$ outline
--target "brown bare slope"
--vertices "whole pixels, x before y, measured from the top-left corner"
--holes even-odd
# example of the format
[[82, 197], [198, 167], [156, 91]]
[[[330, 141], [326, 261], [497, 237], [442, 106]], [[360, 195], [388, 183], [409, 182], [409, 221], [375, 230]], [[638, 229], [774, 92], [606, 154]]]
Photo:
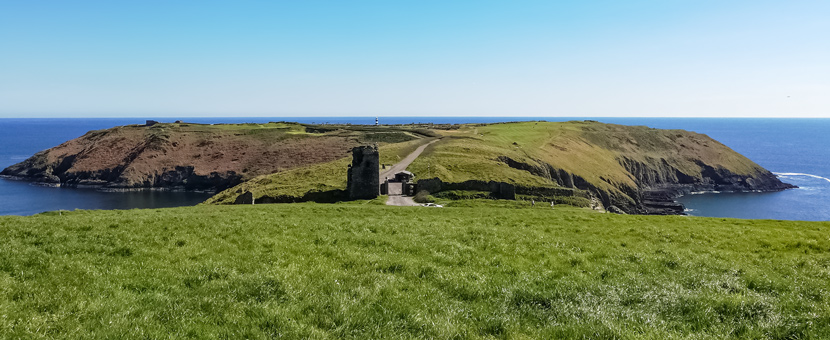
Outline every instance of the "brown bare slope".
[[414, 139], [412, 134], [399, 131], [359, 131], [355, 129], [314, 127], [291, 123], [217, 125], [183, 124], [157, 124], [149, 127], [139, 125], [125, 126], [89, 132], [83, 136], [36, 154], [25, 161], [9, 167], [0, 174], [55, 185], [73, 187], [93, 186], [114, 189], [153, 188], [172, 188], [190, 190], [219, 191], [257, 176], [315, 164], [328, 162], [345, 157], [351, 148], [367, 141], [397, 141]]

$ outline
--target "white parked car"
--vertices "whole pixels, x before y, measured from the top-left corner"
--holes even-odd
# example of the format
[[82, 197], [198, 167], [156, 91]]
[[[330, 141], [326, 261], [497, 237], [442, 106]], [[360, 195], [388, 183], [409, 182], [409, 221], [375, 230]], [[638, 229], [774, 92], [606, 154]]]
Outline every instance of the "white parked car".
[[427, 204], [422, 204], [422, 206], [427, 207], [432, 207], [443, 208], [443, 206], [441, 205], [436, 204], [432, 203], [425, 203]]

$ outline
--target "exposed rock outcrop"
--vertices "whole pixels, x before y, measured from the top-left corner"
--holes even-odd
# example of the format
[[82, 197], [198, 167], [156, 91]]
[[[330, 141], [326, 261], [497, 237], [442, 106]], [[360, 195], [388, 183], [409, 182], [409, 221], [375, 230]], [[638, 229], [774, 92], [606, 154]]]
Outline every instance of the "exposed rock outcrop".
[[636, 186], [615, 183], [606, 180], [614, 190], [603, 188], [589, 182], [583, 178], [538, 160], [535, 165], [517, 161], [501, 155], [498, 160], [513, 168], [527, 171], [539, 176], [550, 178], [562, 187], [586, 190], [597, 196], [605, 207], [611, 207], [622, 212], [637, 214], [675, 215], [684, 213], [684, 206], [674, 200], [679, 196], [693, 192], [764, 192], [779, 191], [796, 187], [790, 184], [783, 183], [771, 172], [761, 169], [750, 175], [740, 175], [723, 168], [716, 168], [699, 160], [694, 161], [698, 168], [685, 172], [672, 165], [665, 159], [648, 159], [647, 163], [621, 156], [618, 161], [632, 177]]

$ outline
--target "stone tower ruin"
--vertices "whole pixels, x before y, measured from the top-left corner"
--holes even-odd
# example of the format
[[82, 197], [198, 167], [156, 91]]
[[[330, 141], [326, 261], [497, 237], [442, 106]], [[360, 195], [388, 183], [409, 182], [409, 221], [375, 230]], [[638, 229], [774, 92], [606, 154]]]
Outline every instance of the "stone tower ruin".
[[353, 160], [348, 170], [347, 187], [347, 192], [350, 199], [373, 199], [379, 196], [379, 156], [377, 144], [369, 146], [360, 146], [352, 149]]

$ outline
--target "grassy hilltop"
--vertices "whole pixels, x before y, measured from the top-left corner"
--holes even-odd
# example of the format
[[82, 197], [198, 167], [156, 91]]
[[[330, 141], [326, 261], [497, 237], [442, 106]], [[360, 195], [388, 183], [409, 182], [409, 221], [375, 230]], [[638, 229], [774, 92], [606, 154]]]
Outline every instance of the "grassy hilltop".
[[771, 173], [745, 157], [705, 135], [683, 130], [669, 130], [655, 129], [644, 126], [626, 126], [587, 121], [566, 122], [528, 122], [480, 125], [467, 125], [460, 129], [445, 132], [447, 138], [433, 145], [411, 165], [411, 170], [417, 174], [429, 173], [445, 182], [457, 183], [471, 180], [504, 181], [526, 188], [540, 188], [561, 187], [586, 190], [601, 200], [606, 207], [614, 205], [628, 212], [642, 213], [647, 211], [643, 196], [650, 191], [699, 190], [781, 190], [790, 186], [781, 182]]
[[[529, 122], [475, 125], [467, 125], [460, 129], [444, 132], [449, 138], [431, 147], [412, 167], [420, 173], [426, 172], [426, 164], [432, 164], [433, 175], [451, 182], [460, 182], [471, 179], [492, 180], [509, 180], [521, 185], [534, 185], [549, 186], [558, 184], [553, 178], [535, 170], [543, 168], [546, 164], [583, 178], [589, 182], [610, 190], [616, 189], [619, 185], [637, 186], [638, 175], [627, 170], [625, 161], [642, 163], [656, 170], [663, 166], [662, 160], [691, 176], [700, 176], [700, 166], [694, 163], [698, 160], [714, 167], [726, 169], [738, 175], [753, 175], [764, 171], [761, 167], [718, 142], [706, 136], [683, 130], [662, 130], [639, 126], [626, 126], [587, 121], [567, 122]], [[502, 158], [508, 158], [530, 165], [528, 169], [510, 167]]]
[[[432, 178], [462, 189], [467, 182], [502, 182], [516, 185], [519, 193], [546, 199], [556, 198], [564, 203], [587, 205], [590, 197], [606, 206], [615, 206], [629, 213], [653, 212], [649, 206], [648, 195], [657, 192], [667, 198], [678, 191], [721, 190], [782, 190], [791, 186], [781, 182], [771, 173], [745, 157], [707, 136], [683, 130], [662, 130], [639, 126], [626, 126], [587, 121], [568, 122], [528, 122], [493, 124], [465, 124], [452, 129], [437, 129], [431, 130], [442, 139], [432, 145], [408, 168], [421, 179]], [[300, 200], [305, 193], [345, 189], [348, 158], [284, 172], [259, 176], [248, 182], [220, 193], [206, 202], [224, 204], [233, 203], [240, 194], [250, 191], [258, 198], [269, 198], [273, 201]], [[382, 163], [394, 163], [396, 159], [429, 140], [422, 139], [401, 143], [383, 145], [380, 150]], [[471, 196], [482, 195], [475, 193], [464, 193]]]
[[709, 339], [825, 339], [830, 337], [830, 244], [828, 223], [761, 221], [704, 218], [601, 214], [575, 208], [533, 209], [512, 201], [474, 201], [465, 203], [474, 207], [441, 209], [388, 207], [365, 201], [346, 204], [296, 204], [244, 206], [202, 206], [173, 209], [47, 213], [30, 217], [0, 217], [0, 338], [309, 338], [313, 339], [424, 338], [453, 339], [657, 339], [680, 338]]

